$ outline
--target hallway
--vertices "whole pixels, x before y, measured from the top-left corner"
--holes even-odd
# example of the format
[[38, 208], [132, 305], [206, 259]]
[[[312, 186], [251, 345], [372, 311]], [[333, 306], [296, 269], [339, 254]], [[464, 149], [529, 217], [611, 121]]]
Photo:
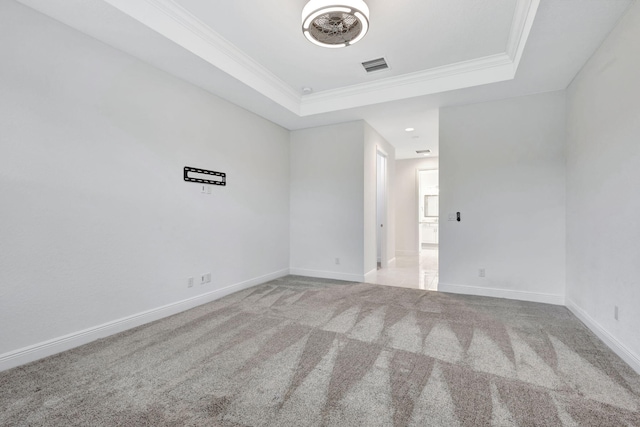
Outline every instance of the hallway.
[[438, 284], [438, 246], [432, 246], [434, 247], [424, 248], [419, 256], [398, 256], [394, 264], [385, 269], [378, 270], [374, 278], [367, 281], [376, 284], [409, 288], [413, 288], [427, 290], [437, 290]]

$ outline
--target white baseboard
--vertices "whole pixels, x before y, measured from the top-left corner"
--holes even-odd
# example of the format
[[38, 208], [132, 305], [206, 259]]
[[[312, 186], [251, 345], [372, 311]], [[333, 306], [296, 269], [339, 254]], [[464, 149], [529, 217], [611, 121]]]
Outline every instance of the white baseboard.
[[301, 276], [321, 278], [338, 280], [358, 282], [364, 282], [365, 277], [362, 275], [329, 271], [313, 270], [294, 268], [290, 268], [289, 271], [291, 275], [297, 275]]
[[567, 299], [566, 304], [567, 308], [593, 332], [613, 351], [637, 372], [640, 374], [640, 356], [636, 354], [628, 348], [613, 336], [602, 326], [587, 313], [572, 301]]
[[419, 251], [415, 250], [396, 250], [396, 257], [407, 256], [417, 256], [419, 255]]
[[377, 269], [378, 268], [374, 269], [365, 274], [364, 279], [363, 281], [366, 283], [371, 283], [375, 281], [377, 273]]
[[486, 288], [473, 286], [445, 284], [441, 282], [438, 285], [438, 291], [443, 292], [472, 295], [493, 297], [510, 299], [559, 305], [565, 305], [565, 299], [563, 295], [549, 294], [512, 290], [499, 289], [495, 288]]
[[397, 259], [398, 258], [394, 257], [390, 259], [387, 262], [388, 267], [395, 267]]
[[122, 318], [96, 326], [39, 343], [0, 355], [0, 372], [18, 366], [71, 349], [96, 340], [154, 321], [167, 317], [218, 299], [235, 292], [245, 289], [288, 275], [290, 270], [285, 269], [218, 289], [187, 299], [146, 311]]

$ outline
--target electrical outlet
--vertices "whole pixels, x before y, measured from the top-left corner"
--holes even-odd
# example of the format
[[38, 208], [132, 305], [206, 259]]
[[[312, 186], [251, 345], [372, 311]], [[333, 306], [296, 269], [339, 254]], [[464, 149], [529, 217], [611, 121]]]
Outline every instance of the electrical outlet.
[[485, 277], [486, 273], [485, 275], [485, 270], [484, 268], [480, 268], [478, 271], [478, 276], [481, 277]]
[[211, 273], [206, 273], [205, 275], [206, 279], [206, 283], [210, 283], [211, 281]]
[[192, 277], [188, 277], [187, 282], [189, 288], [193, 287], [194, 285], [194, 278]]
[[340, 258], [336, 257], [335, 259], [335, 263], [336, 265], [340, 265]]
[[617, 305], [615, 306], [614, 307], [614, 318], [616, 321], [619, 320], [619, 310]]

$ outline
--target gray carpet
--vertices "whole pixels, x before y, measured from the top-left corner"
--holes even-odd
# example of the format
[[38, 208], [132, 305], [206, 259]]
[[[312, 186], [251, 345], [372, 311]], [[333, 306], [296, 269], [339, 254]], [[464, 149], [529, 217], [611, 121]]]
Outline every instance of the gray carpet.
[[289, 276], [236, 294], [180, 314], [0, 374], [0, 425], [111, 426], [548, 426], [640, 426], [640, 378], [565, 308], [542, 304]]

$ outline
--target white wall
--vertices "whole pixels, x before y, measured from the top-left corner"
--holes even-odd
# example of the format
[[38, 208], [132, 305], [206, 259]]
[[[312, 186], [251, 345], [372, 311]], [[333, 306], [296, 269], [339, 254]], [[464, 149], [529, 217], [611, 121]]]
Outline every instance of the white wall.
[[[565, 276], [565, 92], [556, 92], [472, 105], [440, 109], [440, 290], [563, 304]], [[461, 212], [462, 222], [447, 221], [448, 213]], [[486, 268], [486, 278], [479, 277], [479, 268]]]
[[396, 199], [395, 214], [395, 218], [396, 253], [400, 256], [405, 255], [417, 255], [419, 245], [418, 214], [419, 205], [418, 202], [418, 185], [417, 170], [433, 170], [439, 168], [439, 160], [437, 157], [433, 158], [426, 158], [401, 160], [395, 161], [396, 175], [396, 179], [394, 189]]
[[[291, 132], [290, 161], [291, 172], [290, 193], [290, 265], [292, 274], [360, 281], [363, 276], [364, 254], [363, 248], [364, 234], [364, 167], [363, 152], [364, 148], [363, 121], [319, 127]], [[339, 266], [335, 261], [336, 257], [340, 259]]]
[[364, 215], [364, 274], [375, 272], [377, 267], [376, 235], [378, 226], [376, 219], [377, 176], [376, 167], [377, 153], [378, 149], [387, 154], [387, 204], [386, 208], [387, 228], [386, 249], [387, 261], [392, 261], [395, 256], [395, 194], [394, 190], [395, 174], [395, 148], [390, 144], [368, 124], [364, 122]]
[[[636, 2], [608, 38], [581, 71], [567, 92], [567, 305], [640, 373], [640, 309], [640, 242], [640, 199], [638, 188], [640, 181], [640, 86], [639, 78], [640, 62], [640, 3]], [[619, 306], [619, 320], [614, 320], [614, 308]]]
[[[14, 2], [2, 1], [0, 5], [0, 270], [0, 370], [96, 338], [91, 329], [103, 324], [102, 335], [220, 296], [226, 291], [205, 295], [232, 285], [247, 286], [288, 272], [289, 256], [289, 136], [286, 130], [162, 72]], [[182, 181], [182, 167], [194, 166], [227, 172], [228, 186], [213, 188], [211, 195], [200, 195], [198, 185]], [[187, 288], [186, 278], [211, 271], [213, 283]], [[147, 315], [113, 328], [104, 325], [143, 312]], [[73, 334], [88, 329], [81, 337]], [[56, 339], [69, 334], [62, 343]]]
[[[290, 240], [290, 270], [292, 274], [358, 281], [364, 281], [366, 273], [376, 269], [376, 151], [378, 147], [388, 154], [388, 198], [387, 213], [390, 225], [395, 223], [393, 208], [395, 201], [392, 189], [395, 175], [395, 149], [364, 121], [357, 121], [348, 123], [291, 131]], [[395, 253], [394, 227], [390, 227], [387, 243], [388, 254]], [[340, 258], [340, 264], [336, 264], [335, 258]]]

